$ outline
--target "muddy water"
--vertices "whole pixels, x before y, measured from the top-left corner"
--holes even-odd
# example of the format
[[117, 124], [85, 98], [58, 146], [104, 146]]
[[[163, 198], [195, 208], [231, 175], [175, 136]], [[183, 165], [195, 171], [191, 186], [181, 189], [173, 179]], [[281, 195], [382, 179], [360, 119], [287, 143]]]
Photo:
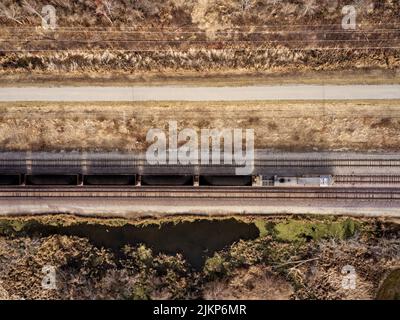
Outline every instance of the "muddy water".
[[181, 253], [185, 258], [194, 268], [198, 269], [202, 267], [207, 257], [212, 256], [214, 252], [220, 250], [229, 245], [241, 239], [245, 240], [254, 239], [259, 236], [259, 230], [254, 224], [250, 224], [238, 221], [234, 219], [228, 219], [226, 220], [202, 220], [191, 222], [180, 222], [176, 224], [172, 222], [165, 223], [161, 225], [152, 225], [142, 226], [127, 225], [120, 227], [115, 227], [83, 223], [71, 226], [63, 226], [57, 227], [39, 224], [32, 225], [24, 232], [31, 233], [39, 233], [45, 236], [57, 234], [87, 238], [96, 246], [102, 246], [117, 251], [125, 245], [131, 245], [144, 244], [149, 247], [156, 253], [163, 252], [161, 253], [172, 254]]

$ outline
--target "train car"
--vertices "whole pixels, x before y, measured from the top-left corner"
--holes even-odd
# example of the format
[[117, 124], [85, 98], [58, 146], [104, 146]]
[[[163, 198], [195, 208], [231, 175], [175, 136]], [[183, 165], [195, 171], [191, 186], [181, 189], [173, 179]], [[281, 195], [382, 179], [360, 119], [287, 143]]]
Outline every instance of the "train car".
[[273, 181], [273, 185], [276, 187], [330, 187], [333, 183], [333, 177], [330, 175], [323, 175], [319, 176], [314, 176], [292, 177], [286, 177], [274, 176]]

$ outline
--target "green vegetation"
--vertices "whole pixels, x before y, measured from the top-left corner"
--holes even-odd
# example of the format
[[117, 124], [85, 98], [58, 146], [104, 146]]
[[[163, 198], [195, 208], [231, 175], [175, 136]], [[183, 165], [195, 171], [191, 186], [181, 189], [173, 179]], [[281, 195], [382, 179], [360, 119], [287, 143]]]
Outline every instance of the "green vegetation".
[[259, 230], [259, 237], [271, 236], [275, 239], [281, 241], [298, 241], [302, 242], [312, 240], [318, 240], [330, 238], [339, 239], [346, 239], [352, 236], [362, 228], [362, 222], [350, 218], [322, 217], [292, 218], [270, 218], [266, 217], [262, 218], [242, 217], [180, 217], [153, 219], [148, 219], [136, 221], [131, 221], [123, 219], [100, 219], [92, 218], [86, 219], [64, 215], [56, 215], [52, 216], [24, 217], [4, 217], [0, 218], [0, 235], [17, 235], [21, 233], [28, 234], [34, 230], [39, 232], [41, 228], [51, 228], [55, 229], [59, 228], [75, 226], [101, 226], [117, 228], [121, 228], [127, 226], [134, 226], [138, 228], [145, 228], [154, 227], [161, 229], [167, 225], [174, 226], [178, 226], [184, 223], [192, 223], [204, 221], [213, 222], [235, 221], [239, 223], [244, 223], [249, 225], [253, 225]]
[[291, 220], [279, 223], [276, 224], [273, 229], [273, 234], [276, 239], [284, 241], [299, 241], [303, 242], [313, 240], [318, 240], [332, 238], [339, 240], [347, 239], [354, 235], [357, 230], [360, 226], [360, 224], [352, 219], [348, 219], [336, 221], [327, 219], [322, 221], [314, 220], [309, 221], [307, 220]]

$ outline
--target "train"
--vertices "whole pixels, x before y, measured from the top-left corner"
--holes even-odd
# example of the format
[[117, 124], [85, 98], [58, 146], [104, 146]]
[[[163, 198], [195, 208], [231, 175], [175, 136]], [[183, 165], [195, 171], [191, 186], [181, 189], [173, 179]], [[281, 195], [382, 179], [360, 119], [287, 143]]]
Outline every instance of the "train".
[[0, 186], [60, 186], [64, 185], [89, 186], [192, 186], [198, 187], [203, 186], [208, 186], [241, 187], [245, 186], [252, 187], [278, 187], [280, 188], [291, 187], [329, 187], [333, 185], [334, 181], [333, 176], [329, 175], [289, 176], [266, 176], [256, 175], [251, 176], [229, 175], [158, 175], [116, 174], [58, 174], [0, 174]]
[[295, 177], [291, 177], [273, 176], [273, 186], [278, 187], [328, 187], [333, 185], [333, 177], [330, 175], [321, 175], [317, 176], [307, 176]]

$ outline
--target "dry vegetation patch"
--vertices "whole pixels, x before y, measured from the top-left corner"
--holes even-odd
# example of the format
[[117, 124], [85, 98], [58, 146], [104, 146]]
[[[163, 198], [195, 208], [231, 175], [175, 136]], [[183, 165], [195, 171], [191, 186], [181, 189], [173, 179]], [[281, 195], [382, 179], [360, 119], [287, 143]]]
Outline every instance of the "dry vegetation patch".
[[[399, 69], [398, 33], [394, 28], [390, 33], [386, 31], [399, 23], [399, 2], [390, 0], [379, 1], [369, 0], [357, 1], [354, 5], [358, 11], [357, 20], [359, 32], [343, 32], [340, 26], [342, 19], [341, 8], [349, 3], [345, 1], [284, 0], [280, 1], [260, 0], [197, 0], [182, 1], [178, 0], [140, 0], [130, 1], [98, 0], [94, 1], [22, 0], [18, 1], [5, 1], [0, 8], [0, 37], [4, 40], [0, 44], [0, 74], [16, 81], [20, 77], [30, 76], [36, 79], [58, 79], [64, 77], [107, 79], [109, 75], [129, 77], [133, 75], [137, 77], [145, 76], [150, 72], [163, 76], [190, 75], [205, 72], [209, 75], [244, 74], [278, 74], [292, 72], [302, 73], [354, 70], [377, 70], [392, 72]], [[40, 29], [41, 22], [40, 11], [44, 4], [53, 5], [57, 11], [58, 30], [45, 32]]]
[[[78, 233], [89, 225], [100, 229], [107, 227], [111, 233], [122, 232], [129, 225], [148, 231], [162, 233], [166, 225], [173, 223], [176, 233], [173, 238], [169, 237], [169, 242], [186, 243], [187, 247], [202, 245], [188, 240], [181, 232], [183, 223], [196, 223], [196, 232], [202, 233], [211, 241], [219, 241], [226, 218], [214, 219], [190, 218], [167, 218], [145, 222], [124, 220], [91, 219], [65, 216], [45, 216], [41, 217], [4, 217], [0, 219], [0, 298], [8, 299], [228, 299], [374, 299], [378, 292], [386, 292], [386, 297], [393, 299], [397, 296], [389, 293], [399, 289], [398, 277], [386, 278], [392, 271], [400, 268], [399, 220], [388, 221], [381, 219], [363, 219], [328, 217], [241, 217], [236, 219], [252, 228], [260, 227], [260, 236], [245, 240], [238, 236], [223, 247], [210, 251], [209, 245], [199, 254], [208, 256], [203, 265], [195, 268], [189, 261], [187, 254], [192, 249], [159, 251], [154, 243], [142, 241], [131, 242], [120, 236], [118, 246], [96, 241], [96, 233]], [[300, 237], [305, 227], [323, 229], [325, 225], [341, 224], [343, 228], [350, 223], [358, 227], [343, 238], [331, 230], [322, 237]], [[42, 289], [43, 266], [55, 266], [57, 289]], [[356, 273], [356, 287], [350, 290], [342, 287], [343, 274], [342, 268], [348, 265], [353, 266]], [[280, 226], [287, 224], [298, 225], [285, 231], [298, 235], [285, 240], [278, 234], [284, 232]], [[211, 232], [207, 221], [219, 224], [218, 232]], [[151, 231], [153, 223], [159, 223], [158, 231]], [[66, 230], [76, 230], [67, 234]]]
[[285, 102], [258, 102], [151, 102], [119, 103], [82, 103], [78, 105], [70, 103], [0, 103], [0, 149], [4, 151], [58, 151], [62, 150], [99, 151], [119, 151], [123, 152], [142, 151], [147, 149], [146, 135], [148, 130], [152, 128], [168, 129], [168, 121], [178, 121], [179, 129], [188, 128], [200, 129], [215, 128], [251, 128], [255, 130], [256, 148], [308, 151], [323, 150], [384, 151], [397, 151], [400, 143], [400, 105], [398, 101], [377, 101]]
[[230, 279], [216, 281], [206, 284], [203, 293], [203, 298], [210, 300], [289, 300], [295, 291], [289, 281], [273, 272], [264, 266], [257, 265], [246, 269], [238, 269]]

